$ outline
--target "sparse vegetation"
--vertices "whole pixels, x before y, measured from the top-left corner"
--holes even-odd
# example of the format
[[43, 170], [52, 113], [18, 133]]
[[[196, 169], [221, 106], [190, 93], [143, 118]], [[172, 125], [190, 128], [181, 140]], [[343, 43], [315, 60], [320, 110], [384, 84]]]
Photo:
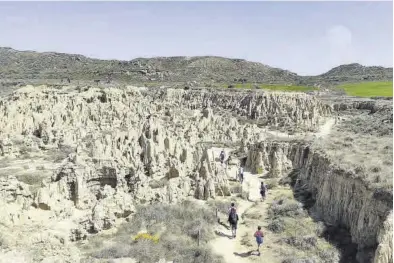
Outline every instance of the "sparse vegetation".
[[35, 172], [31, 172], [24, 174], [20, 174], [16, 175], [16, 178], [20, 181], [27, 184], [32, 186], [36, 186], [40, 185], [42, 181], [45, 177], [40, 170]]
[[[322, 238], [323, 228], [322, 230], [322, 225], [315, 222], [308, 216], [308, 214], [301, 204], [289, 196], [283, 195], [275, 199], [268, 209], [269, 220], [268, 229], [276, 234], [280, 234], [280, 237], [278, 241], [281, 245], [286, 246], [290, 253], [294, 250], [293, 255], [300, 255], [296, 258], [305, 258], [314, 259], [313, 262], [330, 262], [334, 263], [339, 261], [339, 255], [338, 251]], [[288, 258], [282, 262], [303, 262], [293, 258]], [[327, 253], [330, 254], [330, 258], [327, 258]]]
[[73, 148], [69, 146], [64, 145], [57, 149], [52, 149], [47, 151], [47, 155], [44, 159], [44, 160], [51, 161], [55, 163], [59, 163], [63, 161], [66, 157], [67, 158], [70, 153], [74, 152], [74, 150]]
[[373, 135], [357, 134], [349, 132], [344, 132], [340, 127], [322, 140], [315, 142], [314, 149], [319, 149], [330, 157], [332, 163], [346, 170], [353, 171], [355, 175], [368, 183], [369, 187], [379, 189], [385, 189], [392, 192], [393, 154], [393, 144], [392, 135], [379, 137]]
[[[343, 65], [317, 76], [300, 76], [291, 72], [259, 63], [238, 59], [210, 56], [204, 56], [188, 58], [182, 57], [160, 57], [147, 59], [139, 58], [128, 61], [98, 60], [75, 54], [47, 53], [41, 53], [29, 51], [20, 51], [0, 47], [0, 59], [3, 63], [0, 72], [3, 78], [13, 83], [29, 80], [40, 80], [48, 85], [48, 80], [60, 84], [62, 79], [70, 78], [71, 85], [85, 81], [89, 81], [90, 85], [98, 85], [93, 80], [101, 80], [100, 85], [105, 84], [109, 80], [119, 83], [144, 83], [140, 86], [156, 86], [161, 85], [171, 80], [172, 84], [177, 83], [183, 86], [185, 82], [196, 81], [202, 86], [214, 86], [221, 83], [235, 82], [242, 85], [250, 83], [251, 88], [278, 89], [267, 84], [274, 84], [281, 85], [279, 90], [292, 91], [305, 91], [304, 85], [309, 86], [319, 83], [339, 83], [351, 81], [356, 82], [366, 80], [392, 80], [392, 68], [374, 67], [364, 67], [358, 64]], [[287, 88], [287, 84], [292, 84], [294, 88]], [[150, 68], [148, 77], [145, 68]], [[265, 83], [266, 87], [254, 83]], [[169, 72], [168, 76], [162, 72]]]
[[[380, 137], [383, 136], [392, 136], [393, 132], [393, 114], [392, 110], [383, 113], [367, 114], [369, 113], [361, 114], [355, 114], [355, 116], [349, 116], [347, 120], [343, 121], [338, 127], [338, 129], [356, 134], [372, 135]], [[351, 141], [353, 140], [349, 137]]]
[[393, 95], [393, 82], [391, 81], [388, 81], [384, 82], [365, 82], [348, 84], [340, 85], [338, 88], [344, 89], [347, 94], [348, 95], [352, 96], [365, 97], [392, 97]]
[[[250, 226], [263, 225], [263, 231], [267, 240], [263, 245], [263, 250], [262, 255], [264, 255], [264, 250], [269, 242], [269, 250], [275, 251], [275, 258], [284, 262], [304, 262], [303, 259], [313, 261], [304, 261], [306, 262], [333, 263], [339, 262], [339, 251], [327, 241], [323, 236], [325, 229], [323, 223], [314, 221], [308, 214], [303, 205], [295, 200], [292, 191], [285, 187], [279, 186], [268, 195], [267, 210], [262, 213], [261, 204], [260, 202], [255, 203], [244, 215], [245, 225]], [[252, 247], [256, 244], [250, 234], [242, 238], [241, 243], [246, 246]]]
[[[193, 203], [186, 201], [178, 205], [169, 205], [157, 204], [139, 207], [131, 222], [127, 223], [120, 227], [117, 235], [112, 238], [115, 244], [93, 253], [93, 257], [109, 259], [111, 258], [130, 257], [135, 258], [140, 262], [156, 262], [161, 259], [174, 260], [177, 262], [207, 262], [222, 263], [222, 259], [214, 255], [207, 246], [207, 241], [213, 237], [213, 232], [212, 227], [216, 222], [214, 210], [201, 207]], [[198, 246], [198, 239], [200, 239], [200, 246]], [[146, 229], [141, 233], [142, 229]]]
[[309, 86], [286, 85], [273, 85], [263, 84], [243, 83], [235, 83], [237, 84], [232, 84], [228, 85], [228, 88], [250, 89], [259, 89], [276, 91], [293, 92], [305, 92], [310, 91], [319, 90], [318, 88]]

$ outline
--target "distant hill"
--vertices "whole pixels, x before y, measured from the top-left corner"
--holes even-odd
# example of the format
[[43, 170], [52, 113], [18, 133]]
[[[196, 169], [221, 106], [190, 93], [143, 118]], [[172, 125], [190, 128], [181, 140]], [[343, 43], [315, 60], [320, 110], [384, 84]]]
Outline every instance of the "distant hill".
[[332, 69], [326, 73], [316, 76], [300, 76], [295, 73], [285, 70], [268, 66], [260, 63], [247, 61], [242, 59], [234, 59], [211, 56], [187, 57], [171, 57], [137, 58], [130, 61], [106, 60], [95, 59], [76, 54], [69, 54], [48, 52], [18, 51], [11, 48], [0, 48], [0, 78], [5, 79], [59, 79], [69, 77], [73, 80], [89, 80], [110, 78], [114, 80], [137, 82], [181, 82], [194, 81], [202, 83], [230, 83], [246, 81], [250, 83], [255, 82], [260, 83], [304, 85], [312, 85], [320, 83], [328, 83], [332, 84], [350, 81], [377, 80], [392, 80], [393, 69], [380, 67], [365, 67], [358, 64], [343, 65]]
[[379, 66], [364, 66], [357, 63], [348, 64], [339, 66], [332, 69], [325, 73], [316, 77], [329, 81], [340, 82], [350, 81], [350, 82], [354, 81], [358, 82], [359, 81], [370, 81], [374, 80], [376, 81], [393, 80], [393, 68], [387, 68]]

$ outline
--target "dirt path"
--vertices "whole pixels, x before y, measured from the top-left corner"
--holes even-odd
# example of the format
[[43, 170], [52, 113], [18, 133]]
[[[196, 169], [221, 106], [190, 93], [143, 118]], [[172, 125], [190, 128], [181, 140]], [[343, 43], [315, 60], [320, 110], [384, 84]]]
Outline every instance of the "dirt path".
[[[231, 236], [231, 230], [228, 225], [227, 218], [220, 218], [222, 224], [217, 224], [215, 231], [218, 237], [210, 241], [210, 245], [215, 253], [222, 256], [226, 263], [241, 263], [261, 261], [259, 258], [263, 257], [265, 262], [270, 262], [274, 263], [276, 261], [274, 255], [270, 252], [268, 248], [261, 248], [261, 257], [258, 256], [254, 247], [254, 251], [242, 244], [242, 238], [246, 235], [253, 235], [257, 226], [250, 227], [244, 223], [243, 216], [247, 210], [256, 204], [261, 212], [266, 214], [270, 197], [264, 202], [260, 202], [260, 198], [259, 189], [261, 180], [260, 180], [258, 175], [247, 172], [244, 172], [244, 181], [242, 185], [243, 193], [244, 198], [237, 197], [235, 200], [237, 210], [240, 220], [238, 224], [237, 236], [234, 240]], [[213, 148], [211, 153], [215, 156], [219, 156], [221, 149]], [[230, 205], [230, 200], [223, 198], [221, 200], [228, 200]], [[262, 225], [264, 229], [264, 225], [262, 221]], [[238, 184], [238, 181], [233, 183]]]
[[335, 118], [331, 118], [327, 120], [325, 124], [320, 127], [319, 132], [316, 133], [316, 137], [319, 138], [323, 137], [329, 134], [330, 134], [332, 128], [335, 124]]

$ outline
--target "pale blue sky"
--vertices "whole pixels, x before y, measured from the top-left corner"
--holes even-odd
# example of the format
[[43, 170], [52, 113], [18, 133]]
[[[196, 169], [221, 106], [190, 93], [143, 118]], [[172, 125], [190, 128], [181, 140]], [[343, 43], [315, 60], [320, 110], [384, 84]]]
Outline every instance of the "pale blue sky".
[[302, 75], [320, 74], [340, 64], [357, 62], [366, 65], [380, 65], [392, 67], [393, 61], [393, 3], [389, 2], [0, 2], [0, 45], [22, 50], [51, 51], [81, 54], [96, 58], [129, 60], [138, 57], [212, 55], [246, 59], [290, 70]]

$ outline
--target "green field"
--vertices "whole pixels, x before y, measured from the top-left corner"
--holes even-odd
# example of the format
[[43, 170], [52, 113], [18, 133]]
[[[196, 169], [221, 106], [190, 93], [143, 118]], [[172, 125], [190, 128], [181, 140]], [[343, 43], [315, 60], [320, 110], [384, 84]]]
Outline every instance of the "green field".
[[303, 92], [317, 90], [319, 89], [315, 87], [302, 86], [298, 86], [292, 85], [294, 86], [280, 85], [258, 84], [246, 83], [244, 84], [234, 84], [232, 85], [236, 88], [247, 89], [253, 89], [257, 86], [260, 89], [279, 91], [296, 92]]
[[393, 95], [393, 82], [392, 81], [388, 82], [368, 82], [349, 84], [344, 84], [337, 87], [343, 89], [346, 93], [346, 94], [351, 96], [368, 97], [392, 97]]

